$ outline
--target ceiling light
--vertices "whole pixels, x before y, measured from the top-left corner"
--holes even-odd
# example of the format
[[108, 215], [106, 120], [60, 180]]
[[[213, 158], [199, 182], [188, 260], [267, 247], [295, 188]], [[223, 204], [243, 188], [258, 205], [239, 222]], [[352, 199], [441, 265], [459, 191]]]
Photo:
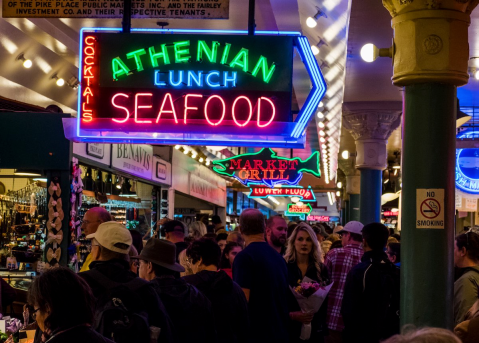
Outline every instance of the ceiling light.
[[209, 166], [210, 164], [210, 160], [207, 159], [206, 162], [206, 166]]
[[327, 148], [328, 147], [324, 144], [322, 144], [321, 147], [323, 150], [326, 150]]
[[341, 153], [341, 157], [344, 159], [348, 159], [349, 157], [349, 151], [345, 150]]
[[177, 150], [178, 150], [182, 147], [180, 145], [176, 145], [175, 148]]
[[324, 137], [325, 135], [325, 133], [322, 129], [321, 131], [320, 129], [319, 134]]
[[291, 197], [291, 201], [294, 203], [296, 203], [300, 201], [301, 199], [298, 197]]
[[304, 204], [304, 203], [300, 201], [296, 203], [296, 205], [301, 206], [305, 205]]
[[24, 68], [28, 68], [27, 69], [31, 68], [33, 63], [32, 62], [30, 59], [27, 59], [25, 58], [23, 53], [21, 54], [17, 57], [17, 60], [19, 60], [23, 61], [23, 64]]
[[311, 48], [314, 55], [318, 55], [320, 51], [320, 48], [324, 45], [328, 46], [328, 45], [323, 39], [319, 37], [319, 41], [316, 45], [312, 45]]
[[47, 178], [43, 178], [39, 177], [41, 178], [34, 178], [33, 181], [36, 181], [47, 182]]
[[323, 122], [319, 122], [318, 125], [320, 128], [324, 128], [325, 126]]
[[474, 72], [474, 78], [477, 80], [479, 80], [479, 70], [476, 70], [475, 74]]
[[322, 143], [326, 142], [326, 139], [324, 137], [320, 137], [320, 142]]
[[56, 81], [57, 86], [61, 87], [62, 86], [66, 83], [65, 82], [63, 78], [59, 78], [55, 73], [52, 77], [52, 79], [55, 79]]
[[327, 15], [320, 9], [316, 6], [317, 12], [313, 17], [308, 17], [306, 20], [306, 25], [311, 28], [313, 28], [317, 26], [317, 21], [320, 17], [324, 17], [327, 18]]
[[379, 57], [393, 57], [394, 53], [394, 47], [388, 48], [384, 48], [378, 49], [374, 44], [370, 43], [364, 45], [361, 49], [360, 53], [361, 57], [364, 61], [369, 63], [374, 61]]
[[14, 175], [21, 176], [41, 176], [41, 175], [38, 171], [29, 169], [18, 169], [14, 170]]
[[313, 46], [312, 44], [311, 49], [314, 55], [318, 55], [320, 51], [318, 47], [314, 45]]
[[73, 89], [77, 89], [80, 84], [79, 80], [74, 76], [72, 76], [67, 83], [67, 85]]
[[272, 196], [268, 196], [268, 199], [277, 205], [281, 204], [280, 203], [280, 202], [273, 197]]
[[204, 162], [204, 158], [202, 157], [200, 157], [199, 162], [202, 163]]
[[398, 169], [395, 169], [394, 172], [395, 177], [396, 176], [398, 172]]
[[337, 191], [336, 194], [336, 196], [340, 197], [341, 194], [340, 191]]
[[389, 182], [389, 179], [385, 179], [383, 183], [386, 184]]
[[190, 152], [188, 151], [190, 150], [186, 149], [182, 152], [186, 155]]
[[194, 159], [196, 159], [197, 155], [197, 153], [198, 152], [194, 151], [193, 150], [191, 158], [192, 157]]
[[337, 182], [337, 188], [342, 188], [342, 182]]
[[324, 114], [322, 112], [318, 112], [317, 115], [318, 118], [320, 119], [324, 118]]

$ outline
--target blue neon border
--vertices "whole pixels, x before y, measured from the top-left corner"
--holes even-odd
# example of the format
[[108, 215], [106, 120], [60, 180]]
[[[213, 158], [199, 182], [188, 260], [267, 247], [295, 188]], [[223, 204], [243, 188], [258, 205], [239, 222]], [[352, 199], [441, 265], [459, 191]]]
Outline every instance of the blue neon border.
[[[461, 169], [458, 162], [459, 158], [458, 158], [463, 149], [456, 149], [456, 157], [455, 166], [456, 164], [455, 172], [458, 173], [464, 178], [468, 180], [472, 180], [478, 182], [479, 182], [479, 179], [472, 179], [464, 174]], [[472, 190], [468, 188], [466, 188], [455, 181], [455, 186], [466, 193], [471, 194], [479, 194], [479, 190], [475, 191]], [[463, 138], [469, 134], [475, 135], [477, 136], [476, 132], [470, 131], [466, 131], [457, 136], [457, 138]]]
[[[301, 58], [312, 81], [313, 86], [295, 121], [296, 125], [291, 133], [291, 138], [298, 139], [303, 135], [305, 129], [321, 100], [324, 96], [326, 92], [327, 86], [318, 64], [311, 50], [308, 39], [299, 32], [295, 31], [275, 31], [267, 30], [265, 31], [255, 31], [255, 35], [280, 35], [295, 36], [298, 44], [296, 46]], [[248, 34], [247, 30], [214, 30], [192, 29], [160, 29], [138, 28], [132, 28], [131, 32], [181, 33], [225, 34]], [[82, 80], [83, 52], [83, 36], [84, 32], [120, 32], [123, 28], [106, 28], [94, 27], [92, 28], [82, 28], [80, 31], [80, 46], [79, 57], [80, 67], [78, 73], [78, 80]], [[84, 136], [80, 135], [80, 120], [81, 108], [80, 101], [82, 92], [81, 82], [78, 87], [77, 116], [77, 128], [76, 133], [78, 137], [96, 139], [92, 136]], [[248, 140], [248, 142], [259, 143], [266, 143], [269, 141], [261, 140]], [[113, 139], [127, 139], [127, 137], [107, 137]], [[157, 140], [152, 137], [151, 141]], [[287, 140], [283, 143], [287, 144]]]
[[303, 186], [291, 185], [286, 186], [289, 188], [306, 189], [310, 189], [314, 199], [310, 200], [304, 200], [304, 198], [300, 195], [276, 195], [256, 196], [251, 196], [252, 190], [252, 188], [250, 188], [250, 194], [246, 195], [251, 199], [255, 199], [259, 198], [261, 199], [265, 199], [269, 197], [300, 197], [302, 202], [313, 202], [317, 201], [316, 197], [313, 190], [312, 190], [311, 186], [306, 187], [308, 188], [301, 187]]

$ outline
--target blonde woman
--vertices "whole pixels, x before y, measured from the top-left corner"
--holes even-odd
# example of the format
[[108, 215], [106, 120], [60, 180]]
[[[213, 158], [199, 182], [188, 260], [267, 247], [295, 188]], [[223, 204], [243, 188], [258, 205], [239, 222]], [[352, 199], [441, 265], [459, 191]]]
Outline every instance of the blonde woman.
[[[294, 230], [288, 240], [286, 252], [284, 257], [287, 263], [288, 271], [288, 282], [291, 287], [296, 287], [303, 279], [306, 276], [322, 285], [328, 285], [330, 282], [328, 272], [326, 267], [323, 263], [323, 254], [315, 233], [311, 227], [305, 223], [300, 223]], [[290, 296], [289, 306], [290, 324], [290, 342], [315, 342], [320, 343], [324, 342], [324, 330], [326, 329], [327, 301], [324, 302], [320, 309], [316, 314], [302, 313], [300, 308], [295, 298]], [[309, 341], [300, 340], [301, 326], [312, 322], [312, 331]]]

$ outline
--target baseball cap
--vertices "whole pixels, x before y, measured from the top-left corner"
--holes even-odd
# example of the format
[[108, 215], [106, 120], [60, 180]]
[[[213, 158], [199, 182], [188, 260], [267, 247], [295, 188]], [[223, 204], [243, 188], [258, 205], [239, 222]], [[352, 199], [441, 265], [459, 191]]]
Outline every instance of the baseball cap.
[[341, 230], [336, 233], [340, 234], [344, 232], [348, 232], [357, 234], [361, 235], [362, 234], [361, 232], [364, 226], [363, 224], [357, 221], [350, 221], [344, 226], [342, 230]]
[[181, 232], [185, 233], [185, 227], [183, 223], [177, 220], [173, 220], [166, 222], [163, 226], [164, 232], [172, 232], [174, 231]]
[[[132, 237], [128, 229], [123, 225], [117, 222], [113, 221], [109, 221], [103, 223], [99, 225], [96, 232], [85, 237], [88, 239], [92, 239], [95, 238], [101, 246], [112, 251], [123, 254], [128, 254], [132, 243]], [[126, 248], [121, 248], [115, 245], [120, 243], [129, 246]]]

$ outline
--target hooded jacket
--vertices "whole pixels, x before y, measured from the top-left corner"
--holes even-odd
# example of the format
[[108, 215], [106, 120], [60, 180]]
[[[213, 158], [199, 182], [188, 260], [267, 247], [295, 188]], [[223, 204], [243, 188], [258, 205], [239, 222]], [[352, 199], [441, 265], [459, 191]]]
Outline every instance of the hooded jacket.
[[169, 275], [157, 277], [150, 282], [151, 283], [165, 306], [174, 326], [174, 330], [175, 342], [180, 343], [213, 343], [217, 342], [217, 337], [211, 303], [206, 296], [201, 293], [197, 288], [180, 278], [175, 278]]
[[186, 282], [198, 288], [211, 302], [219, 343], [244, 343], [249, 342], [249, 322], [247, 302], [243, 291], [240, 286], [236, 283], [222, 270], [217, 272], [204, 270], [196, 274], [183, 277]]
[[[98, 282], [92, 273], [92, 270], [97, 270], [112, 281], [119, 283], [126, 283], [138, 277], [134, 273], [130, 271], [130, 267], [127, 261], [116, 259], [106, 261], [95, 261], [90, 264], [90, 271], [82, 272], [77, 274], [87, 282], [91, 289], [93, 294], [97, 301], [98, 310], [100, 310], [104, 300], [108, 293], [108, 289]], [[170, 319], [166, 311], [165, 307], [162, 303], [149, 282], [144, 281], [145, 285], [137, 289], [135, 293], [140, 300], [141, 304], [138, 304], [138, 308], [147, 312], [150, 326], [155, 326], [161, 328], [159, 339], [160, 342], [174, 342]]]

